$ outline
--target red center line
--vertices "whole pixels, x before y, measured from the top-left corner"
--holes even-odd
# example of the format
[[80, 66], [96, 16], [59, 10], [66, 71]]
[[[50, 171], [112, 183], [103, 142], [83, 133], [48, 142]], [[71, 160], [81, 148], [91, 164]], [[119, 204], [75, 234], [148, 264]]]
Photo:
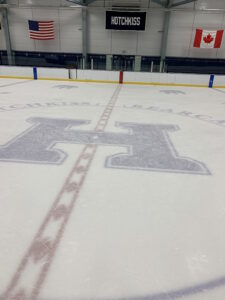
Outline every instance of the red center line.
[[[40, 292], [41, 288], [47, 275], [54, 258], [56, 251], [62, 237], [80, 191], [86, 178], [97, 149], [97, 145], [85, 145], [58, 195], [40, 227], [31, 244], [18, 267], [6, 291], [3, 296], [3, 300], [36, 300]], [[118, 85], [97, 124], [94, 130], [97, 132], [105, 130], [121, 89], [121, 85]], [[26, 279], [29, 273], [29, 284]]]

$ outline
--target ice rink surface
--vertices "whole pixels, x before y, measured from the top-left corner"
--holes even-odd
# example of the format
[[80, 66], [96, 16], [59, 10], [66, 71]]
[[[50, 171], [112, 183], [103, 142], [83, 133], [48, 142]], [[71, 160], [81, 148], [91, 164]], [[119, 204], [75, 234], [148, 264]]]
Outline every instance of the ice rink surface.
[[160, 300], [179, 299], [202, 300], [225, 300], [225, 90], [197, 88], [102, 84], [50, 81], [39, 81], [0, 79], [0, 292], [0, 300], [78, 300], [88, 299], [121, 300]]

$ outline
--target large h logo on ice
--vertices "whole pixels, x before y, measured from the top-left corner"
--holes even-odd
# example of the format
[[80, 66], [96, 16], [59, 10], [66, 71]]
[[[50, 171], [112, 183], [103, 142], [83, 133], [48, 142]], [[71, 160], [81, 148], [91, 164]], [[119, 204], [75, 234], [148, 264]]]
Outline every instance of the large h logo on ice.
[[169, 137], [168, 133], [178, 130], [179, 126], [170, 125], [123, 123], [118, 123], [115, 125], [127, 131], [125, 133], [105, 132], [101, 132], [85, 130], [75, 130], [74, 127], [84, 125], [89, 123], [89, 121], [81, 120], [57, 119], [39, 118], [33, 118], [28, 121], [35, 124], [4, 146], [0, 146], [0, 161], [8, 161], [47, 164], [60, 164], [66, 159], [67, 154], [57, 148], [57, 143], [91, 144], [108, 146], [120, 146], [128, 149], [105, 159], [105, 166], [109, 168], [118, 168], [139, 170], [169, 172], [200, 174], [206, 175], [210, 173], [204, 164], [193, 159], [179, 156], [174, 147]]

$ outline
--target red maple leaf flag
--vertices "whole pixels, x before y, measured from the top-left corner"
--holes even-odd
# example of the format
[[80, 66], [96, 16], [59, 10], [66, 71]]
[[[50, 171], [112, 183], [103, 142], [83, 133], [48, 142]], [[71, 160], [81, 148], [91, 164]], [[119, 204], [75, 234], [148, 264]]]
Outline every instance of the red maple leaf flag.
[[209, 31], [207, 30], [200, 29], [196, 29], [196, 31], [194, 43], [194, 47], [199, 48], [220, 48], [222, 43], [223, 36], [224, 30]]
[[214, 39], [210, 33], [208, 35], [203, 38], [204, 43], [208, 44], [208, 45], [212, 43], [214, 40]]

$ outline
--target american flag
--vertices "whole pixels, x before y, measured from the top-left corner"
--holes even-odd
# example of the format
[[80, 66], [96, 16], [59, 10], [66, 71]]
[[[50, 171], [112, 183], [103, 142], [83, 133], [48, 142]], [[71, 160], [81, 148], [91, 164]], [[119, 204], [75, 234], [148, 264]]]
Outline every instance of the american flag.
[[30, 20], [28, 21], [29, 27], [30, 37], [31, 39], [42, 40], [50, 40], [54, 39], [54, 21], [36, 21]]

